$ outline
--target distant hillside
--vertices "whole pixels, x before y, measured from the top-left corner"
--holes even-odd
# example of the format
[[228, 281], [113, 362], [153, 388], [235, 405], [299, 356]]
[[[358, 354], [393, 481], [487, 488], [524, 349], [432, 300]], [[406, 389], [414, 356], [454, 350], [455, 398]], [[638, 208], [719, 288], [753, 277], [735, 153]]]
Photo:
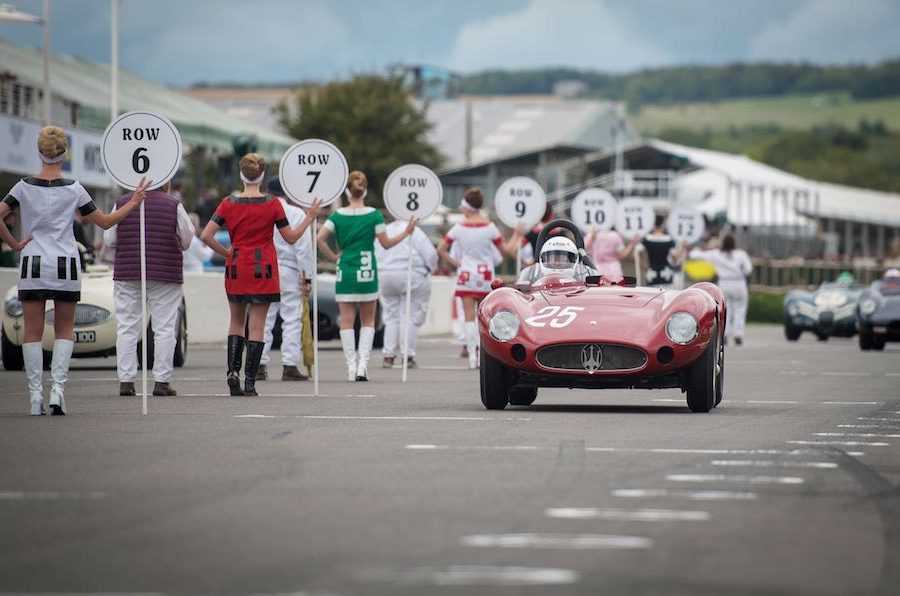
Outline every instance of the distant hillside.
[[719, 66], [684, 66], [650, 69], [624, 74], [609, 74], [596, 71], [561, 68], [550, 68], [531, 70], [491, 70], [462, 77], [459, 89], [463, 94], [551, 94], [557, 82], [580, 81], [586, 86], [585, 96], [626, 101], [632, 107], [653, 104], [720, 101], [729, 99], [837, 92], [845, 92], [855, 99], [869, 99], [900, 96], [900, 58], [872, 66], [823, 66], [808, 64], [740, 63]]
[[715, 102], [695, 102], [661, 105], [646, 105], [629, 110], [628, 119], [640, 133], [646, 136], [655, 136], [667, 129], [675, 128], [699, 131], [726, 131], [733, 128], [756, 127], [769, 127], [807, 129], [815, 127], [836, 126], [855, 128], [863, 122], [883, 125], [891, 130], [900, 131], [900, 96], [887, 98], [864, 100], [853, 99], [847, 92], [810, 95], [795, 95], [728, 100]]

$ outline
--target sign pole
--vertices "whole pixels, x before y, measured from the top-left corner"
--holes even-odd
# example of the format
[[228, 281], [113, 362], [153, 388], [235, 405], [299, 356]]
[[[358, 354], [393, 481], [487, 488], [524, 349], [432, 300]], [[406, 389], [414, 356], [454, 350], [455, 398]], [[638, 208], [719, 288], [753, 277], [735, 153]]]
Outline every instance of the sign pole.
[[147, 415], [148, 411], [147, 391], [148, 387], [148, 339], [147, 328], [148, 324], [147, 309], [147, 283], [146, 260], [146, 237], [145, 206], [143, 202], [139, 205], [140, 244], [141, 266], [141, 317], [142, 325], [141, 329], [142, 337], [141, 353], [142, 359], [142, 415]]
[[643, 251], [642, 245], [638, 244], [633, 251], [633, 255], [635, 271], [636, 285], [642, 285], [642, 278], [640, 264], [640, 258], [639, 254], [642, 249]]
[[409, 353], [410, 320], [411, 314], [411, 297], [412, 265], [413, 249], [412, 236], [407, 238], [408, 246], [408, 259], [407, 276], [406, 299], [404, 320], [400, 330], [404, 333], [403, 344], [403, 359], [402, 382], [407, 382], [407, 376]]
[[[516, 258], [516, 274], [517, 280], [521, 270], [521, 250], [522, 246], [520, 242], [518, 245], [517, 243]], [[537, 255], [534, 256], [537, 258]]]
[[319, 354], [318, 350], [319, 346], [318, 337], [318, 301], [317, 282], [318, 260], [317, 237], [317, 221], [313, 220], [310, 225], [312, 226], [313, 262], [314, 269], [312, 277], [313, 308], [312, 317], [314, 358], [313, 363], [314, 393], [315, 397], [319, 395]]

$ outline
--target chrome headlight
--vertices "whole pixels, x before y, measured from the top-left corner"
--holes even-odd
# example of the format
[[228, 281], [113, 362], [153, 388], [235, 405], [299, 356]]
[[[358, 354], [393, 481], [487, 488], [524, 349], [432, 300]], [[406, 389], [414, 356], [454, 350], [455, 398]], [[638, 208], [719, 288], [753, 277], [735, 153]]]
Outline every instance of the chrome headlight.
[[[83, 304], [79, 303], [76, 307], [74, 321], [74, 327], [82, 327], [98, 325], [107, 321], [111, 318], [112, 314], [110, 311], [101, 307], [88, 304]], [[50, 309], [45, 314], [45, 323], [53, 326], [55, 318], [55, 309]]]
[[12, 317], [19, 317], [23, 315], [23, 308], [21, 303], [16, 296], [8, 299], [5, 303], [5, 310], [6, 314]]
[[689, 313], [683, 312], [678, 312], [670, 316], [666, 324], [666, 331], [667, 335], [674, 343], [682, 345], [687, 344], [694, 340], [697, 336], [699, 331], [699, 325], [697, 319]]
[[865, 316], [871, 315], [877, 308], [877, 302], [872, 298], [866, 298], [861, 300], [859, 304], [860, 313]]
[[795, 316], [799, 314], [799, 307], [797, 302], [790, 302], [787, 307], [787, 312], [789, 316]]
[[494, 338], [500, 341], [509, 341], [516, 337], [520, 324], [519, 319], [513, 312], [502, 310], [492, 316], [489, 322], [489, 331]]

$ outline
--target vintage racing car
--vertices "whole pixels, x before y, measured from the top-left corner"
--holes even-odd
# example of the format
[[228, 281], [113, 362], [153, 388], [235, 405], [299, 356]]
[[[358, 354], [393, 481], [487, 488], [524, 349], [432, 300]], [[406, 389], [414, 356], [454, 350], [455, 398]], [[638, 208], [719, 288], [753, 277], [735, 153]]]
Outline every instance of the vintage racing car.
[[851, 337], [857, 333], [857, 303], [864, 289], [863, 285], [854, 282], [852, 276], [842, 274], [838, 281], [822, 283], [816, 290], [793, 290], [784, 298], [784, 336], [791, 341], [796, 341], [804, 331], [811, 331], [821, 341], [826, 341], [830, 336]]
[[[87, 265], [82, 278], [81, 300], [76, 307], [74, 331], [75, 335], [74, 358], [105, 357], [115, 355], [116, 345], [116, 323], [113, 292], [114, 287], [111, 269], [103, 265]], [[22, 370], [24, 366], [22, 347], [24, 324], [22, 306], [17, 297], [17, 287], [13, 286], [6, 294], [2, 319], [2, 334], [0, 338], [3, 367], [7, 370]], [[174, 361], [176, 368], [184, 365], [187, 353], [187, 318], [185, 303], [183, 299], [180, 309]], [[46, 306], [44, 334], [42, 340], [46, 368], [49, 364], [54, 338], [53, 322], [54, 318], [53, 302], [48, 302]], [[153, 360], [152, 320], [148, 334], [148, 366], [152, 368]], [[141, 349], [139, 345], [137, 354], [140, 360]]]
[[862, 351], [873, 350], [883, 350], [887, 341], [900, 341], [900, 271], [891, 268], [885, 275], [883, 279], [872, 283], [862, 294], [858, 303], [859, 345]]
[[725, 300], [719, 287], [704, 281], [681, 291], [635, 286], [633, 279], [596, 276], [579, 229], [568, 220], [556, 220], [544, 226], [545, 231], [561, 227], [571, 231], [576, 249], [575, 262], [566, 270], [545, 266], [543, 243], [552, 242], [543, 231], [536, 242], [540, 259], [536, 276], [506, 288], [500, 279], [478, 309], [478, 323], [481, 346], [480, 385], [482, 404], [489, 409], [502, 409], [509, 405], [532, 405], [540, 387], [599, 388], [679, 388], [686, 393], [687, 404], [693, 412], [709, 412], [723, 397]]

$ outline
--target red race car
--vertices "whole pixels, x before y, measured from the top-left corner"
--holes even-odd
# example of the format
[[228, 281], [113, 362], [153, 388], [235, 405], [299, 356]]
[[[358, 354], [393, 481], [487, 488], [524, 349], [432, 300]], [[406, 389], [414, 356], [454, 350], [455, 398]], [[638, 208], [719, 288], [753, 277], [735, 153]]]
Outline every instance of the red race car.
[[585, 250], [581, 231], [568, 220], [556, 220], [544, 227], [544, 231], [566, 228], [575, 240], [560, 236], [547, 239], [543, 231], [537, 241], [539, 261], [523, 271], [515, 285], [506, 288], [501, 280], [495, 280], [492, 292], [479, 304], [478, 322], [481, 345], [480, 383], [481, 399], [486, 409], [503, 409], [508, 405], [532, 405], [540, 387], [589, 388], [681, 388], [687, 395], [687, 405], [693, 412], [708, 412], [720, 403], [723, 394], [725, 302], [720, 288], [705, 281], [682, 291], [634, 286], [634, 278], [598, 276]]

